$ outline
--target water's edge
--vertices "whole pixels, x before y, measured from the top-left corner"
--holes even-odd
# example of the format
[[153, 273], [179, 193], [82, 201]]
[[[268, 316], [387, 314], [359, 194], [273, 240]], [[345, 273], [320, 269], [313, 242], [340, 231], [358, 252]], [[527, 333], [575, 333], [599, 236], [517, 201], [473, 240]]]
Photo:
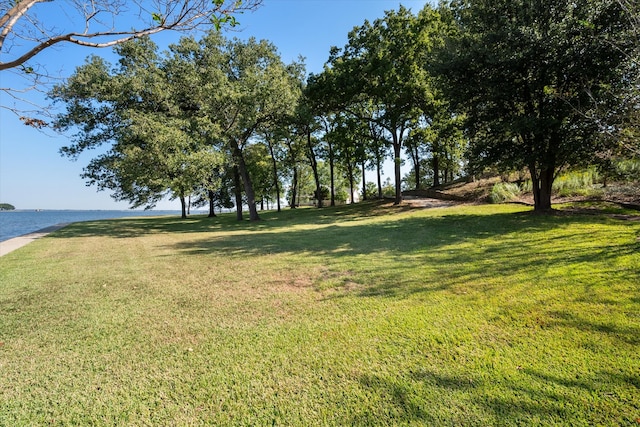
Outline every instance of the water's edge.
[[72, 210], [54, 210], [32, 211], [17, 211], [0, 211], [0, 242], [37, 232], [41, 232], [49, 227], [53, 227], [62, 224], [67, 225], [76, 222], [134, 217], [149, 216], [180, 215], [180, 211], [114, 211], [104, 210], [96, 211], [88, 210], [84, 211]]

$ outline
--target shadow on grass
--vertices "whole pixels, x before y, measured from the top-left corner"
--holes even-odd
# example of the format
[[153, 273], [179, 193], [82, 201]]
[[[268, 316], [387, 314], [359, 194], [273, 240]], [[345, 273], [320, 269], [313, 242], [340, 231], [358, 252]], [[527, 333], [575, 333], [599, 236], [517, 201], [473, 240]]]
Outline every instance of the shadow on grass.
[[640, 345], [640, 326], [631, 324], [624, 327], [611, 323], [603, 323], [590, 320], [577, 313], [554, 311], [549, 313], [552, 319], [549, 326], [553, 326], [565, 328], [574, 328], [582, 331], [595, 332], [606, 335], [612, 338], [634, 346]]
[[167, 233], [194, 233], [220, 230], [222, 226], [216, 217], [212, 218], [208, 218], [203, 216], [194, 216], [187, 219], [181, 219], [178, 217], [168, 217], [124, 218], [107, 220], [87, 221], [74, 223], [50, 235], [55, 238], [69, 238], [99, 236], [118, 238], [128, 238], [137, 237], [150, 234]]
[[[597, 394], [607, 394], [609, 390], [620, 387], [633, 391], [640, 389], [637, 378], [612, 372], [585, 373], [583, 377], [578, 379], [556, 376], [533, 369], [523, 369], [521, 374], [512, 378], [503, 378], [497, 383], [487, 381], [487, 377], [461, 373], [453, 375], [418, 368], [406, 376], [392, 377], [368, 374], [360, 376], [360, 384], [364, 389], [381, 396], [385, 404], [385, 412], [394, 414], [394, 419], [406, 423], [424, 422], [428, 425], [525, 425], [566, 425], [600, 423], [591, 416], [598, 416], [597, 410], [590, 401]], [[364, 414], [353, 418], [353, 425], [362, 425], [372, 421], [371, 414]], [[581, 414], [588, 419], [578, 420], [571, 418], [576, 414]], [[453, 407], [448, 406], [447, 402], [459, 402]]]
[[119, 238], [129, 238], [158, 233], [197, 233], [221, 231], [245, 231], [249, 233], [264, 230], [274, 231], [280, 229], [285, 229], [294, 224], [330, 224], [338, 222], [342, 223], [357, 220], [366, 217], [373, 217], [415, 210], [409, 206], [400, 206], [389, 209], [390, 203], [378, 201], [369, 202], [322, 209], [304, 208], [294, 209], [284, 209], [280, 212], [268, 211], [260, 212], [262, 220], [257, 222], [252, 222], [247, 219], [243, 221], [237, 221], [234, 213], [226, 213], [211, 217], [204, 215], [194, 215], [184, 219], [177, 216], [145, 217], [132, 217], [104, 220], [76, 222], [56, 232], [52, 237], [59, 238], [66, 238], [100, 236]]
[[[576, 222], [587, 224], [608, 223], [612, 219], [577, 216], [548, 217], [518, 213], [488, 214], [448, 214], [444, 209], [441, 216], [400, 216], [383, 221], [367, 222], [350, 222], [326, 220], [308, 228], [302, 229], [267, 223], [261, 228], [244, 229], [236, 228], [238, 232], [229, 235], [222, 233], [177, 243], [169, 248], [188, 255], [222, 254], [226, 256], [245, 258], [274, 254], [288, 254], [322, 265], [327, 278], [363, 296], [404, 296], [423, 291], [442, 290], [462, 281], [489, 287], [486, 277], [522, 275], [531, 280], [552, 282], [556, 278], [549, 268], [559, 265], [573, 266], [588, 265], [595, 262], [601, 263], [640, 251], [640, 241], [622, 245], [598, 241], [598, 247], [579, 248], [575, 245], [595, 239], [591, 227], [569, 228]], [[407, 271], [422, 271], [438, 278], [437, 283], [426, 283], [406, 275]], [[576, 270], [571, 279], [574, 283], [589, 282], [587, 275]], [[628, 271], [617, 271], [612, 265], [609, 271], [600, 270], [601, 274], [634, 274]], [[382, 264], [363, 259], [362, 266], [358, 265], [363, 256], [389, 261]], [[436, 266], [443, 271], [429, 271], [430, 266]], [[606, 238], [606, 226], [599, 231]]]
[[[533, 215], [528, 212], [506, 213], [460, 213], [455, 209], [440, 209], [429, 215], [401, 215], [413, 209], [406, 207], [392, 207], [379, 201], [333, 208], [287, 210], [263, 213], [263, 222], [236, 222], [233, 213], [212, 218], [198, 216], [182, 219], [176, 217], [136, 218], [78, 223], [57, 232], [53, 236], [60, 238], [99, 235], [116, 238], [128, 238], [151, 234], [187, 234], [181, 241], [164, 248], [181, 255], [238, 257], [243, 259], [274, 254], [292, 255], [292, 268], [304, 267], [305, 262], [321, 265], [323, 278], [332, 286], [348, 295], [402, 297], [421, 292], [446, 290], [462, 283], [471, 283], [487, 292], [494, 284], [486, 278], [521, 276], [519, 281], [551, 283], [555, 280], [567, 280], [563, 271], [554, 272], [551, 268], [561, 266], [573, 267], [571, 279], [573, 284], [589, 283], [588, 272], [582, 272], [580, 267], [600, 263], [599, 275], [626, 275], [624, 280], [640, 280], [640, 272], [617, 269], [610, 261], [626, 255], [640, 253], [640, 241], [632, 240], [625, 244], [610, 243], [607, 225], [620, 220], [591, 215]], [[421, 273], [431, 279], [421, 280], [416, 275]], [[585, 242], [597, 242], [587, 247], [579, 247]], [[376, 217], [371, 221], [361, 221], [368, 217]]]
[[[499, 390], [478, 376], [452, 375], [418, 369], [418, 372], [409, 374], [407, 378], [396, 379], [375, 375], [366, 375], [361, 377], [360, 382], [365, 389], [382, 396], [387, 404], [386, 412], [391, 412], [403, 422], [412, 423], [418, 422], [430, 425], [485, 425], [521, 423], [534, 419], [558, 422], [566, 417], [566, 399], [561, 394], [539, 389], [532, 386], [526, 386], [514, 381], [502, 381]], [[354, 425], [361, 425], [364, 419], [354, 419]], [[457, 402], [455, 406], [448, 406], [447, 402]]]

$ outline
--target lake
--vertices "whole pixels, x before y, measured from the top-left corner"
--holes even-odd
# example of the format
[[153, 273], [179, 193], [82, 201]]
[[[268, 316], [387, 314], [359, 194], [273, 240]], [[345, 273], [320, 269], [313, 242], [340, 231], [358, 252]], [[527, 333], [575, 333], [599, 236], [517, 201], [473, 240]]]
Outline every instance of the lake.
[[113, 210], [15, 210], [13, 211], [0, 211], [0, 242], [19, 236], [40, 230], [47, 227], [63, 223], [108, 219], [127, 217], [152, 216], [171, 215], [180, 216], [180, 211], [165, 211]]

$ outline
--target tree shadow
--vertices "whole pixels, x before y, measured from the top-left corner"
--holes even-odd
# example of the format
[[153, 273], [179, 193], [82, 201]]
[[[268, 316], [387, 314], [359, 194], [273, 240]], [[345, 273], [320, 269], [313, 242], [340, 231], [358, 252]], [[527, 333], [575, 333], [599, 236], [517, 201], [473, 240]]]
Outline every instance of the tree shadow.
[[[419, 368], [413, 371], [395, 376], [372, 374], [365, 374], [360, 377], [360, 385], [366, 392], [381, 396], [386, 405], [385, 412], [393, 414], [394, 420], [403, 423], [423, 423], [427, 425], [540, 425], [573, 424], [572, 414], [579, 413], [596, 415], [596, 410], [586, 397], [601, 394], [605, 395], [615, 386], [636, 389], [640, 388], [639, 379], [613, 372], [587, 373], [584, 378], [576, 379], [565, 378], [532, 369], [523, 369], [516, 377], [493, 379], [485, 376], [471, 375], [461, 372], [454, 375]], [[351, 425], [363, 425], [370, 421], [371, 415], [366, 413], [351, 418]], [[446, 402], [457, 401], [457, 408], [448, 408]], [[585, 399], [576, 399], [576, 396], [585, 396]]]
[[[333, 219], [329, 218], [311, 225], [299, 223], [290, 228], [279, 223], [265, 223], [258, 227], [236, 228], [233, 233], [222, 233], [190, 240], [185, 240], [170, 246], [172, 250], [188, 255], [222, 254], [244, 258], [276, 254], [291, 254], [307, 256], [322, 267], [322, 274], [350, 294], [355, 293], [364, 296], [407, 296], [417, 292], [444, 290], [459, 282], [476, 283], [490, 288], [487, 277], [522, 275], [534, 279], [554, 280], [549, 275], [549, 267], [557, 264], [576, 265], [607, 261], [624, 255], [636, 253], [640, 250], [640, 241], [624, 245], [605, 243], [596, 250], [592, 248], [579, 249], [566, 242], [574, 240], [590, 239], [588, 226], [569, 234], [563, 229], [575, 222], [587, 223], [614, 221], [606, 218], [575, 216], [546, 216], [506, 213], [502, 214], [448, 214], [444, 209], [441, 216], [396, 216], [388, 220], [363, 223], [355, 220], [344, 222], [342, 216]], [[439, 278], [438, 283], [421, 283], [414, 277], [407, 276], [406, 271], [428, 271], [431, 265], [448, 266], [465, 266], [461, 269], [453, 268], [429, 274]], [[378, 257], [389, 261], [383, 265], [369, 266], [365, 272], [356, 263], [360, 257]], [[354, 270], [366, 283], [353, 282]], [[580, 272], [571, 278], [580, 284]], [[523, 234], [529, 236], [524, 242], [521, 238]]]
[[605, 335], [611, 338], [633, 346], [640, 345], [640, 325], [630, 325], [622, 326], [611, 323], [602, 323], [593, 321], [574, 312], [558, 311], [552, 311], [548, 313], [552, 320], [546, 325], [552, 327], [573, 328], [581, 331], [592, 332]]
[[[604, 243], [596, 249], [572, 247], [567, 241], [590, 240], [589, 227], [581, 227], [570, 234], [564, 229], [576, 223], [599, 224], [620, 220], [592, 215], [534, 215], [528, 212], [494, 214], [490, 213], [450, 214], [448, 209], [433, 210], [428, 216], [403, 215], [416, 209], [409, 206], [395, 207], [381, 201], [331, 208], [287, 210], [265, 213], [259, 222], [237, 222], [231, 214], [216, 217], [194, 216], [185, 220], [176, 217], [134, 218], [76, 223], [51, 235], [59, 239], [100, 235], [113, 238], [131, 238], [154, 234], [180, 234], [191, 235], [174, 244], [163, 247], [181, 255], [223, 254], [227, 257], [245, 258], [275, 254], [289, 254], [308, 258], [309, 262], [322, 267], [317, 281], [327, 283], [337, 291], [326, 297], [334, 298], [346, 295], [393, 297], [405, 297], [421, 292], [445, 291], [462, 283], [471, 283], [486, 291], [493, 286], [488, 277], [511, 277], [519, 274], [533, 282], [537, 280], [553, 280], [548, 271], [550, 266], [561, 264], [578, 266], [640, 252], [640, 240], [625, 245]], [[357, 264], [362, 257], [376, 257], [385, 261], [372, 264], [363, 261], [364, 268]], [[572, 278], [578, 285], [587, 274], [578, 272]], [[633, 274], [633, 272], [618, 272], [613, 267], [601, 274]], [[421, 272], [432, 279], [421, 281], [414, 276]], [[436, 264], [442, 271], [430, 271]], [[374, 217], [373, 221], [361, 221], [366, 217]]]

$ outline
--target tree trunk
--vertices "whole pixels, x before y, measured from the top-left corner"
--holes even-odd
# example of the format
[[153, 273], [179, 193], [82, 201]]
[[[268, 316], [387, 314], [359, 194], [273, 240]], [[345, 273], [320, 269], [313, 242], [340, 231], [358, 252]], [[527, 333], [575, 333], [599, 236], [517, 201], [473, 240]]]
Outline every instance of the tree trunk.
[[348, 168], [348, 169], [350, 188], [350, 192], [351, 204], [355, 204], [354, 195], [354, 173], [353, 168], [350, 164]]
[[362, 169], [362, 178], [363, 200], [367, 200], [366, 187], [365, 165], [365, 161], [362, 161], [361, 167]]
[[179, 200], [180, 198], [181, 206], [181, 217], [182, 219], [186, 219], [187, 217], [187, 205], [186, 198], [182, 195], [180, 195]]
[[314, 177], [316, 187], [317, 207], [322, 208], [323, 204], [320, 180], [319, 177], [318, 166], [316, 156], [312, 146], [311, 134], [308, 130], [307, 135], [307, 142], [308, 154]]
[[215, 217], [215, 202], [214, 197], [215, 199], [215, 193], [211, 190], [208, 191], [209, 207], [209, 213], [208, 217]]
[[334, 156], [332, 143], [328, 142], [329, 159], [330, 175], [330, 206], [335, 207], [335, 187], [334, 164]]
[[268, 147], [271, 155], [272, 163], [274, 178], [274, 185], [276, 190], [277, 204], [277, 211], [279, 212], [281, 211], [280, 200], [280, 190], [278, 177], [277, 170], [277, 162], [274, 153], [273, 147], [270, 140], [267, 138]]
[[401, 181], [401, 142], [398, 137], [396, 132], [392, 132], [393, 139], [394, 161], [395, 185], [395, 196], [394, 205], [398, 205], [402, 202]]
[[[410, 146], [408, 150], [410, 152], [414, 168], [415, 186], [415, 190], [420, 190], [420, 172], [421, 174], [420, 166], [420, 162], [417, 142], [414, 146]], [[407, 144], [410, 145], [412, 144]]]
[[434, 155], [432, 165], [433, 163], [433, 174], [434, 178], [433, 179], [433, 187], [438, 187], [440, 184], [440, 175], [439, 177], [440, 172], [439, 163], [439, 159], [437, 155]]
[[242, 202], [241, 179], [238, 168], [235, 164], [233, 167], [234, 182], [235, 190], [236, 218], [239, 221], [243, 221]]
[[381, 173], [382, 165], [381, 167], [382, 159], [379, 157], [377, 157], [376, 162], [377, 185], [378, 187], [378, 199], [382, 199], [383, 197], [382, 186]]
[[529, 166], [532, 182], [534, 201], [534, 212], [543, 213], [552, 210], [551, 203], [552, 189], [555, 167], [543, 167], [538, 171], [534, 164]]
[[291, 199], [290, 208], [295, 210], [296, 206], [297, 189], [298, 183], [297, 169], [294, 165], [293, 170], [293, 177], [292, 184]]
[[231, 141], [231, 146], [234, 159], [238, 167], [238, 171], [242, 179], [247, 200], [249, 211], [251, 221], [259, 221], [260, 219], [257, 209], [254, 190], [252, 184], [244, 158], [242, 151], [239, 146], [238, 141], [232, 138]]

